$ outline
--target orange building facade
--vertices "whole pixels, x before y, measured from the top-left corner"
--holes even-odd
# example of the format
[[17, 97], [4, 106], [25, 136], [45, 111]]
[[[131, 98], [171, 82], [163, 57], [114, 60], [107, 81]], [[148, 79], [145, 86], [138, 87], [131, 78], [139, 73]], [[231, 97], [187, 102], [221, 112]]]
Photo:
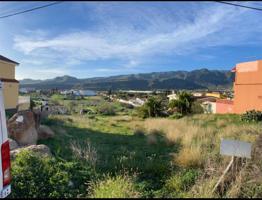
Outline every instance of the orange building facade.
[[233, 106], [234, 104], [232, 100], [222, 99], [217, 99], [216, 102], [216, 113], [221, 114], [233, 113]]
[[241, 63], [237, 64], [235, 68], [231, 71], [235, 72], [234, 93], [234, 99], [233, 112], [239, 114], [244, 113], [249, 110], [253, 109], [262, 111], [262, 60], [257, 61]]

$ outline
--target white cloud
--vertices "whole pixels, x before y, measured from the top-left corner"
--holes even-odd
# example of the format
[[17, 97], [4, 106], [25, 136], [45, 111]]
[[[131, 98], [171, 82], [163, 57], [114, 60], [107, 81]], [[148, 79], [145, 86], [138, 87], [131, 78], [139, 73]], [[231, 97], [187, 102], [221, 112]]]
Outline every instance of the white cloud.
[[[59, 63], [66, 66], [82, 64], [89, 61], [111, 59], [118, 59], [127, 61], [125, 67], [130, 68], [137, 66], [142, 63], [146, 59], [154, 59], [159, 56], [164, 55], [186, 55], [207, 47], [214, 46], [231, 45], [235, 46], [240, 44], [253, 42], [249, 38], [255, 37], [254, 42], [262, 41], [258, 33], [262, 32], [261, 25], [254, 26], [259, 20], [255, 19], [253, 13], [247, 10], [213, 3], [208, 4], [192, 9], [185, 13], [179, 9], [170, 6], [170, 11], [166, 7], [165, 10], [155, 7], [147, 9], [138, 6], [131, 8], [123, 6], [121, 10], [119, 4], [114, 4], [110, 6], [106, 4], [100, 4], [96, 7], [93, 21], [97, 20], [97, 26], [96, 30], [85, 30], [58, 34], [54, 35], [46, 30], [31, 30], [24, 34], [16, 35], [14, 39], [14, 48], [23, 53], [30, 58], [32, 65], [36, 58], [38, 62], [44, 61], [48, 64]], [[103, 72], [110, 69], [106, 68], [102, 68], [97, 71]], [[57, 70], [56, 74], [60, 74]], [[244, 26], [244, 28], [239, 27]]]
[[[197, 14], [194, 22], [183, 24], [178, 23], [168, 24], [165, 23], [164, 19], [158, 19], [156, 23], [152, 22], [148, 29], [144, 32], [139, 32], [132, 28], [120, 27], [117, 28], [110, 25], [110, 32], [94, 32], [86, 31], [62, 34], [54, 37], [47, 38], [43, 32], [36, 31], [34, 36], [23, 36], [19, 35], [15, 37], [15, 48], [27, 54], [29, 54], [39, 49], [50, 49], [62, 53], [73, 54], [72, 56], [79, 59], [90, 60], [127, 57], [142, 56], [146, 54], [159, 53], [164, 53], [170, 50], [179, 54], [184, 48], [187, 49], [187, 45], [191, 45], [192, 42], [197, 42], [219, 31], [227, 32], [226, 30], [222, 30], [236, 17], [238, 17], [244, 12], [220, 7], [212, 8], [212, 7]], [[159, 24], [166, 25], [158, 30], [155, 26], [159, 26]], [[224, 38], [220, 38], [222, 43]], [[167, 31], [162, 31], [162, 30], [170, 29]]]

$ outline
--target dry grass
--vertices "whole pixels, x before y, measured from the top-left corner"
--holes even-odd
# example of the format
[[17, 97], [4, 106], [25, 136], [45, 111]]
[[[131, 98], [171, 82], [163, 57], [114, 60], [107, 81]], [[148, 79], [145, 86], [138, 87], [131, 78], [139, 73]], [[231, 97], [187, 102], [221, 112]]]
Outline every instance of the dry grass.
[[[163, 119], [150, 119], [145, 121], [145, 129], [149, 132], [155, 131], [159, 131], [163, 132], [166, 138], [167, 144], [170, 145], [177, 143], [182, 143], [183, 147], [179, 154], [174, 157], [175, 162], [179, 165], [186, 167], [197, 166], [202, 165], [202, 158], [203, 156], [201, 150], [201, 145], [200, 141], [203, 142], [206, 137], [207, 129], [202, 127], [198, 124], [191, 123], [185, 118], [177, 120]], [[155, 142], [154, 138], [150, 135], [149, 139], [151, 143]]]
[[88, 141], [80, 142], [76, 141], [72, 141], [74, 142], [71, 142], [70, 147], [72, 151], [76, 156], [77, 157], [84, 160], [88, 162], [94, 167], [95, 167], [98, 159], [97, 151], [92, 147], [90, 142]]
[[201, 167], [203, 164], [203, 160], [202, 153], [200, 148], [198, 148], [186, 147], [182, 149], [177, 156], [174, 156], [174, 159], [177, 164], [182, 167]]
[[261, 198], [262, 196], [262, 143], [262, 135], [260, 135], [256, 141], [252, 152], [252, 159], [248, 161], [246, 165], [245, 165], [237, 176], [235, 182], [232, 186], [227, 193], [228, 198], [229, 197], [238, 198]]
[[[147, 119], [144, 123], [144, 128], [148, 134], [154, 131], [159, 131], [164, 133], [168, 146], [179, 142], [182, 146], [182, 148], [178, 154], [174, 157], [174, 161], [179, 165], [185, 167], [198, 166], [202, 166], [207, 160], [207, 158], [217, 156], [219, 155], [220, 144], [221, 138], [228, 138], [241, 140], [253, 143], [256, 139], [260, 132], [262, 132], [262, 126], [257, 124], [237, 124], [233, 123], [231, 118], [227, 116], [219, 116], [207, 114], [208, 115], [195, 115], [191, 117], [185, 117], [181, 119], [175, 120], [162, 118], [152, 119]], [[148, 142], [153, 145], [156, 141], [155, 136], [148, 135]]]
[[201, 179], [197, 182], [196, 183], [188, 193], [188, 197], [191, 198], [218, 198], [218, 196], [217, 195], [212, 193], [212, 190], [215, 185], [217, 180], [213, 178], [208, 178], [210, 179]]
[[220, 119], [216, 121], [216, 125], [218, 128], [225, 127], [226, 126], [228, 122], [224, 119]]

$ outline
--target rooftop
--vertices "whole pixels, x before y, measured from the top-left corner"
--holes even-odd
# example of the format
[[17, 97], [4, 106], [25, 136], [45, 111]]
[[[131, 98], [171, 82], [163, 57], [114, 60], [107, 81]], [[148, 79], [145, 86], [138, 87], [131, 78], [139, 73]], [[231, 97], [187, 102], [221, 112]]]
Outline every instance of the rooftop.
[[1, 55], [0, 56], [0, 60], [11, 63], [18, 65], [20, 64], [16, 62]]

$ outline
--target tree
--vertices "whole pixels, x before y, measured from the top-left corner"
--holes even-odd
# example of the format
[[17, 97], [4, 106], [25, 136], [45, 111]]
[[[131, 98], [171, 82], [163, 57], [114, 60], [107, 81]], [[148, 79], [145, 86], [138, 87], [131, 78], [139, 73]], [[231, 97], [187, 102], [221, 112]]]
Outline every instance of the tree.
[[30, 108], [31, 112], [36, 105], [36, 103], [34, 102], [35, 101], [30, 98]]
[[192, 112], [192, 105], [194, 101], [193, 96], [191, 94], [184, 91], [178, 93], [178, 99], [174, 100], [171, 100], [170, 104], [169, 102], [169, 107], [172, 109], [177, 108], [179, 113], [182, 113], [180, 114], [185, 115]]
[[161, 115], [162, 108], [162, 104], [160, 99], [154, 97], [150, 97], [144, 105], [139, 108], [139, 112], [140, 116], [144, 117], [142, 118], [151, 117], [157, 117]]

